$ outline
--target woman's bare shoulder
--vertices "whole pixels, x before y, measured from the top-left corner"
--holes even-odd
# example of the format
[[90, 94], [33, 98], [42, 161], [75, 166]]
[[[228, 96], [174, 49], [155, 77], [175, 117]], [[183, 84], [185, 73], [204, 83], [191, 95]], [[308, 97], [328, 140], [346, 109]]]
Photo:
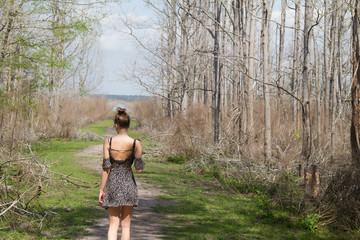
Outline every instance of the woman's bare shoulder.
[[127, 143], [132, 144], [134, 141], [134, 139], [128, 136], [114, 136], [112, 142], [119, 143], [125, 143], [125, 144]]

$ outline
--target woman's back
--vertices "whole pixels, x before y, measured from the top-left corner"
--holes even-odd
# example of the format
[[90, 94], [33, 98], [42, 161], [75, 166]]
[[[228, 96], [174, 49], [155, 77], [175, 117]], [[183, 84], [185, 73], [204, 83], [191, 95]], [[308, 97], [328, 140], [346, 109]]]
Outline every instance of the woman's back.
[[134, 139], [128, 136], [116, 136], [111, 139], [111, 145], [109, 145], [111, 157], [115, 160], [126, 160], [133, 152], [134, 143]]

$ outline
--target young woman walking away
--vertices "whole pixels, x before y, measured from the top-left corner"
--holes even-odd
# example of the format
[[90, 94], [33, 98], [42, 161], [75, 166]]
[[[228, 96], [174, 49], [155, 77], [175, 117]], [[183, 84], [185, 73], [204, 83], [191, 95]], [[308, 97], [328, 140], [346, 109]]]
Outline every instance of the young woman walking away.
[[[103, 168], [99, 196], [99, 204], [108, 209], [109, 221], [108, 240], [116, 240], [119, 223], [121, 224], [121, 240], [130, 240], [130, 230], [131, 214], [133, 209], [138, 203], [138, 192], [134, 176], [131, 167], [133, 163], [135, 168], [138, 173], [141, 173], [145, 166], [145, 163], [142, 159], [142, 147], [140, 141], [137, 139], [133, 139], [128, 136], [128, 129], [130, 126], [130, 118], [125, 109], [118, 108], [114, 123], [118, 135], [109, 139], [106, 139], [104, 143], [103, 152], [104, 156], [102, 168]], [[104, 191], [105, 185], [106, 187], [105, 194]]]

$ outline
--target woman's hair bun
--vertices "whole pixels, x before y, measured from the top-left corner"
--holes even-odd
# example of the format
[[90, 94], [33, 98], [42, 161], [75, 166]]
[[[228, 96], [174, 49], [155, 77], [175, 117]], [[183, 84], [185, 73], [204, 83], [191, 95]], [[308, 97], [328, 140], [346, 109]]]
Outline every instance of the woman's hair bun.
[[116, 112], [117, 112], [115, 116], [114, 123], [116, 125], [120, 128], [124, 128], [128, 129], [130, 126], [130, 118], [128, 114], [127, 115], [126, 110], [125, 108], [117, 107]]
[[126, 109], [124, 108], [117, 107], [119, 108], [116, 109], [118, 114], [121, 114], [126, 113]]

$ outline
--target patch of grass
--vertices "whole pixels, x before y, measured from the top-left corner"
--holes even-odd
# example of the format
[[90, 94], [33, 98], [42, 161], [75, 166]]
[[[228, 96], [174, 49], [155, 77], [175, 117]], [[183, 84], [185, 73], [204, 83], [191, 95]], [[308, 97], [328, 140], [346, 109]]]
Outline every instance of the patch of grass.
[[169, 156], [171, 157], [167, 157], [167, 161], [171, 163], [180, 164], [186, 163], [184, 162], [188, 160], [188, 157], [184, 156]]
[[91, 132], [96, 134], [100, 136], [104, 136], [106, 132], [105, 128], [113, 125], [113, 121], [111, 120], [104, 120], [102, 121], [97, 123], [91, 124], [87, 126], [82, 128], [81, 131], [86, 132]]
[[172, 205], [162, 206], [156, 207], [155, 210], [162, 215], [166, 222], [164, 226], [165, 239], [275, 239], [351, 239], [351, 236], [341, 233], [340, 234], [325, 227], [320, 227], [315, 231], [310, 231], [299, 226], [297, 217], [289, 217], [288, 211], [283, 211], [279, 209], [272, 209], [269, 212], [270, 202], [256, 195], [250, 197], [246, 195], [236, 194], [231, 193], [222, 187], [219, 181], [216, 170], [207, 172], [201, 174], [184, 170], [185, 166], [170, 162], [166, 159], [152, 158], [148, 159], [144, 157], [147, 163], [147, 167], [142, 174], [136, 176], [157, 185], [161, 185], [166, 192], [160, 198], [174, 201]]
[[[16, 228], [16, 229], [0, 231], [0, 239], [73, 239], [88, 227], [93, 221], [99, 217], [99, 211], [94, 207], [98, 205], [97, 199], [99, 187], [94, 185], [100, 182], [100, 173], [102, 158], [99, 154], [99, 171], [94, 171], [83, 166], [85, 161], [84, 157], [75, 157], [74, 155], [90, 145], [103, 144], [99, 141], [69, 140], [57, 139], [42, 141], [32, 145], [32, 149], [38, 156], [50, 166], [50, 170], [73, 177], [89, 183], [90, 188], [77, 187], [63, 180], [52, 180], [48, 185], [44, 186], [42, 194], [38, 199], [34, 201], [31, 207], [35, 208], [40, 213], [47, 213], [46, 217], [42, 223], [33, 221], [28, 229]], [[105, 127], [111, 125], [112, 121], [105, 121], [88, 126], [87, 129], [93, 131], [97, 131], [97, 134], [105, 134], [105, 131], [100, 131]], [[60, 178], [64, 176], [54, 174], [52, 178]]]

